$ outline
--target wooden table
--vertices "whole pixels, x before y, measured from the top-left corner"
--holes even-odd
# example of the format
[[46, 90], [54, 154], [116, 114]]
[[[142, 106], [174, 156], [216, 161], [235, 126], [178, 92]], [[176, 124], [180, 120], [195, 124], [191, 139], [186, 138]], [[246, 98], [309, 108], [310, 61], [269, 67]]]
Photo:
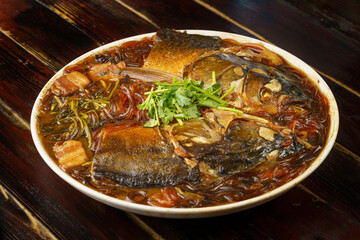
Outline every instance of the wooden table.
[[[0, 0], [0, 208], [0, 238], [7, 239], [206, 239], [360, 239], [360, 38], [360, 5], [358, 1], [292, 0], [287, 1], [245, 0], [183, 0], [179, 1], [159, 0], [94, 0], [90, 1], [60, 0]], [[274, 200], [255, 208], [243, 212], [221, 217], [193, 220], [180, 220], [146, 217], [118, 210], [91, 199], [77, 191], [53, 173], [38, 154], [30, 135], [29, 122], [32, 106], [40, 90], [52, 75], [71, 60], [84, 53], [103, 44], [134, 35], [155, 31], [164, 27], [178, 29], [196, 29], [217, 30], [241, 34], [270, 42], [296, 55], [317, 70], [333, 91], [340, 109], [340, 130], [334, 148], [323, 164], [308, 178], [290, 191]]]

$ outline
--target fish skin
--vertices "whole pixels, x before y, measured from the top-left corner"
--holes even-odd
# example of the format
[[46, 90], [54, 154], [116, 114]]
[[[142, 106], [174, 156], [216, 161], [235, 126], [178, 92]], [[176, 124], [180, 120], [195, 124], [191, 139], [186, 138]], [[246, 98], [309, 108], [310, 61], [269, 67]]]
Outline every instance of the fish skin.
[[[241, 86], [239, 89], [235, 88], [233, 93], [227, 96], [226, 99], [230, 104], [239, 107], [244, 107], [249, 106], [253, 108], [253, 112], [266, 111], [272, 114], [277, 113], [277, 101], [280, 96], [283, 95], [290, 97], [288, 102], [292, 102], [304, 103], [310, 99], [299, 88], [295, 83], [295, 80], [288, 76], [282, 73], [277, 69], [263, 64], [247, 60], [230, 53], [220, 52], [199, 59], [187, 67], [185, 73], [184, 73], [187, 78], [199, 81], [204, 81], [204, 86], [208, 86], [212, 84], [212, 70], [215, 70], [217, 82], [221, 84], [223, 92], [227, 91], [235, 81], [241, 81]], [[259, 96], [260, 96], [259, 91], [273, 79], [278, 80], [282, 88], [279, 92], [272, 94], [272, 97], [270, 101], [265, 103], [260, 101]], [[242, 67], [243, 76], [239, 76], [233, 71], [237, 67]]]
[[102, 142], [95, 154], [93, 161], [93, 170], [92, 174], [95, 179], [99, 179], [103, 177], [110, 179], [123, 186], [134, 188], [159, 187], [173, 185], [185, 180], [192, 178], [196, 171], [191, 171], [181, 158], [175, 155], [172, 147], [160, 134], [158, 128], [146, 128], [139, 126], [132, 126], [118, 131], [113, 131], [110, 129], [103, 136]]
[[236, 79], [236, 76], [232, 78], [225, 79], [221, 76], [234, 68], [235, 64], [228, 60], [223, 58], [219, 57], [219, 54], [215, 54], [210, 56], [200, 59], [190, 65], [186, 67], [184, 74], [189, 79], [200, 81], [204, 81], [204, 87], [208, 87], [208, 86], [212, 85], [213, 81], [212, 77], [212, 72], [215, 71], [217, 82], [221, 84], [223, 91], [227, 91], [230, 87], [230, 82]]
[[226, 133], [221, 140], [212, 144], [199, 153], [196, 159], [204, 162], [212, 168], [217, 170], [219, 175], [233, 175], [252, 168], [259, 164], [266, 161], [266, 155], [275, 150], [279, 150], [279, 158], [286, 158], [304, 149], [305, 146], [293, 140], [289, 147], [282, 147], [280, 144], [288, 140], [276, 133], [274, 141], [269, 141], [259, 136], [259, 128], [263, 125], [250, 121], [237, 120], [229, 127]]
[[[252, 70], [256, 69], [260, 69], [264, 71], [267, 75], [256, 73], [257, 75], [261, 75], [269, 80], [274, 78], [279, 80], [283, 86], [283, 91], [285, 90], [284, 94], [293, 95], [296, 97], [299, 97], [303, 95], [300, 89], [291, 81], [289, 81], [289, 76], [286, 76], [276, 69], [265, 65], [260, 63], [249, 61], [235, 55], [227, 53], [215, 53], [215, 54], [207, 56], [203, 58], [199, 59], [187, 67], [187, 70], [184, 75], [191, 79], [200, 81], [204, 81], [204, 86], [209, 85], [212, 81], [212, 69], [216, 70], [216, 78], [220, 84], [222, 84], [226, 91], [229, 87], [229, 82], [236, 80], [240, 77], [235, 74], [231, 74], [229, 79], [222, 79], [229, 70], [239, 66], [242, 67], [243, 71], [245, 75], [250, 74]], [[225, 81], [225, 86], [221, 83]], [[292, 93], [295, 89], [296, 93]], [[210, 65], [215, 64], [214, 67]]]
[[157, 32], [156, 38], [156, 42], [145, 62], [143, 67], [146, 68], [163, 71], [169, 73], [182, 77], [184, 68], [196, 60], [199, 56], [208, 51], [220, 49], [221, 45], [221, 39], [218, 37], [207, 36], [183, 33], [168, 29], [162, 29]]
[[[177, 123], [173, 124], [171, 128], [171, 133], [173, 142], [172, 143], [183, 148], [181, 149], [191, 156], [195, 156], [204, 148], [208, 147], [210, 144], [220, 140], [221, 136], [218, 129], [221, 127], [217, 127], [215, 122], [202, 118], [187, 120], [181, 125]], [[206, 141], [200, 141], [196, 139], [203, 139]]]

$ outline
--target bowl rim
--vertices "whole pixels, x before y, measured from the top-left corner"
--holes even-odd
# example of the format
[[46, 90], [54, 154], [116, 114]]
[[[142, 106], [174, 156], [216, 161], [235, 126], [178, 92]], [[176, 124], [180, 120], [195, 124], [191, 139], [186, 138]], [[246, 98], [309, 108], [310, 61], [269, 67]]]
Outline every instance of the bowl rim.
[[218, 216], [240, 211], [257, 206], [270, 200], [288, 191], [307, 177], [323, 162], [335, 143], [339, 126], [339, 118], [338, 107], [335, 98], [327, 84], [317, 72], [304, 62], [290, 53], [272, 44], [253, 38], [237, 34], [219, 31], [199, 30], [191, 30], [178, 30], [193, 34], [198, 34], [212, 36], [218, 36], [224, 39], [233, 39], [239, 42], [246, 43], [254, 43], [261, 44], [267, 48], [283, 57], [290, 65], [294, 66], [304, 72], [307, 76], [327, 99], [329, 103], [329, 109], [330, 123], [328, 136], [324, 147], [308, 168], [300, 175], [288, 182], [270, 191], [258, 196], [237, 202], [229, 203], [223, 205], [195, 208], [167, 208], [133, 203], [108, 196], [84, 185], [74, 179], [60, 168], [49, 155], [42, 144], [38, 134], [37, 117], [39, 110], [40, 102], [43, 98], [47, 89], [49, 88], [53, 81], [63, 74], [64, 69], [68, 66], [76, 63], [87, 57], [105, 50], [114, 46], [119, 46], [127, 41], [140, 40], [144, 38], [153, 36], [156, 32], [146, 33], [118, 40], [104, 45], [87, 52], [67, 64], [49, 79], [38, 95], [32, 109], [30, 125], [32, 138], [38, 151], [45, 162], [59, 177], [78, 190], [90, 197], [108, 205], [127, 211], [144, 215], [168, 218], [197, 218]]

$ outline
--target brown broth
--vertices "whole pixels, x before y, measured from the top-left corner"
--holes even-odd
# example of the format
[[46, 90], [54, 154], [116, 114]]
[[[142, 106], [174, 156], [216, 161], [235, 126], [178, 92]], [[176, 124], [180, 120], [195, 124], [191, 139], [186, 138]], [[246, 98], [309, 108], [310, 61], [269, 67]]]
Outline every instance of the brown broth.
[[[75, 179], [89, 187], [107, 195], [124, 200], [137, 203], [168, 207], [186, 208], [191, 207], [201, 207], [217, 205], [244, 200], [257, 196], [272, 190], [294, 179], [306, 170], [322, 149], [325, 143], [329, 126], [328, 109], [328, 103], [324, 96], [319, 92], [312, 82], [307, 79], [305, 75], [298, 70], [285, 63], [278, 70], [289, 75], [311, 100], [306, 113], [291, 112], [291, 109], [283, 109], [280, 113], [273, 115], [266, 112], [259, 112], [254, 115], [268, 119], [276, 125], [281, 125], [305, 134], [316, 147], [299, 153], [283, 161], [269, 161], [249, 170], [230, 176], [222, 176], [217, 179], [204, 181], [195, 183], [191, 182], [183, 182], [175, 186], [159, 188], [138, 189], [122, 187], [107, 179], [95, 180], [91, 177], [91, 165], [75, 167], [66, 171]], [[124, 107], [123, 112], [114, 113], [109, 109], [110, 115], [121, 115], [129, 106], [129, 97], [134, 101], [131, 113], [121, 118], [111, 118], [103, 112], [98, 123], [90, 126], [94, 142], [89, 146], [84, 135], [77, 137], [86, 147], [86, 152], [91, 159], [96, 146], [96, 136], [100, 127], [110, 124], [136, 124], [140, 125], [148, 120], [146, 112], [138, 110], [136, 106], [142, 102], [141, 96], [151, 88], [152, 84], [143, 84], [138, 81], [126, 79], [121, 81], [115, 96], [123, 100]], [[89, 57], [77, 64], [65, 68], [66, 75], [75, 70], [87, 75], [92, 65], [109, 62], [116, 63], [125, 62], [126, 66], [141, 67], [154, 44], [152, 39], [147, 38], [141, 41], [134, 41], [126, 43], [119, 47], [114, 47], [102, 53]], [[52, 148], [55, 142], [71, 139], [65, 136], [49, 134], [45, 131], [50, 122], [54, 121], [54, 116], [50, 114], [55, 95], [49, 90], [41, 105], [39, 117], [40, 134], [45, 148], [53, 159], [55, 158]], [[92, 84], [87, 88], [90, 95], [94, 95], [100, 91], [104, 90], [101, 83]], [[223, 46], [228, 46], [240, 45], [233, 40], [223, 40]], [[69, 97], [87, 97], [82, 93], [78, 92]], [[127, 95], [119, 89], [127, 89], [131, 92], [131, 96]], [[65, 97], [60, 97], [62, 101], [66, 101]], [[66, 127], [72, 123], [65, 123]]]

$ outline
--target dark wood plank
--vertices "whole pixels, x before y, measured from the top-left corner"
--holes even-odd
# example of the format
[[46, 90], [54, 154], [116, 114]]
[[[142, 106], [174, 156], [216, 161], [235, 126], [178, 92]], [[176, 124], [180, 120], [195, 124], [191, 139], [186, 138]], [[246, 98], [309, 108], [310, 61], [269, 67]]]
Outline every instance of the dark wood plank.
[[[357, 239], [360, 233], [360, 226], [359, 222], [344, 215], [339, 210], [335, 209], [321, 199], [314, 195], [303, 194], [303, 189], [295, 188], [275, 201], [269, 202], [269, 205], [264, 205], [257, 209], [255, 209], [255, 214], [250, 216], [264, 231], [273, 233], [276, 239]], [[269, 209], [271, 209], [271, 213], [268, 214]]]
[[191, 239], [195, 240], [200, 239], [245, 239], [243, 240], [252, 239], [273, 239], [272, 234], [268, 234], [264, 232], [251, 221], [244, 216], [245, 212], [219, 217], [200, 219], [165, 219], [141, 216], [141, 219], [162, 235], [165, 239], [180, 240], [184, 240]]
[[65, 0], [60, 1], [48, 0], [42, 0], [40, 1], [51, 10], [59, 14], [71, 23], [75, 25], [87, 34], [98, 41], [103, 44], [119, 39], [120, 39], [138, 34], [157, 31], [157, 27], [148, 22], [117, 2], [112, 0], [96, 1], [79, 1], [73, 0], [69, 1]]
[[360, 109], [355, 106], [360, 106], [360, 98], [353, 94], [349, 92], [337, 84], [331, 81], [326, 78], [324, 78], [327, 83], [332, 91], [334, 95], [338, 105], [339, 109], [340, 125], [337, 140], [340, 143], [350, 150], [360, 156], [360, 151], [358, 142], [360, 138], [360, 128], [357, 126], [360, 126]]
[[[221, 217], [194, 220], [173, 220], [157, 219], [149, 217], [141, 218], [154, 229], [166, 238], [173, 239], [246, 239], [351, 239], [356, 239], [360, 233], [360, 226], [359, 222], [350, 219], [339, 211], [331, 207], [328, 203], [300, 188], [296, 187], [280, 197], [265, 204], [246, 211]], [[257, 230], [261, 230], [262, 235], [257, 234], [260, 232], [254, 230], [255, 225]], [[172, 233], [182, 232], [182, 235], [178, 236]]]
[[45, 7], [35, 1], [29, 0], [7, 0], [0, 2], [1, 15], [0, 22], [0, 31], [6, 35], [33, 55], [42, 60], [49, 67], [53, 70], [57, 70], [71, 60], [80, 55], [98, 46], [99, 43], [69, 24], [63, 19]]
[[4, 186], [0, 184], [0, 237], [5, 240], [8, 239], [59, 239], [28, 209]]
[[229, 22], [190, 0], [176, 1], [157, 0], [153, 1], [129, 0], [122, 0], [121, 2], [129, 6], [149, 19], [157, 25], [162, 28], [185, 29], [193, 29], [216, 30], [220, 31], [233, 32], [249, 36], [251, 35], [242, 29], [232, 24], [229, 24]]
[[330, 30], [335, 30], [351, 38], [355, 41], [359, 41], [360, 37], [359, 24], [360, 26], [360, 18], [359, 14], [360, 10], [360, 5], [357, 1], [347, 0], [340, 1], [334, 0], [288, 0], [292, 5], [298, 8], [318, 21], [323, 26]]
[[332, 206], [342, 211], [347, 214], [355, 217], [360, 223], [360, 211], [359, 207], [360, 197], [360, 174], [359, 176], [360, 168], [360, 157], [349, 154], [347, 150], [337, 144], [336, 143], [334, 148], [330, 154], [320, 167], [309, 177], [302, 184], [312, 191], [317, 193], [321, 198], [325, 199]]
[[[312, 66], [329, 75], [349, 86], [359, 93], [360, 91], [360, 82], [353, 79], [360, 79], [360, 73], [358, 70], [360, 67], [360, 41], [350, 41], [343, 38], [339, 32], [331, 31], [325, 26], [318, 21], [308, 16], [298, 9], [283, 1], [266, 1], [262, 0], [248, 1], [240, 1], [234, 0], [228, 1], [206, 0], [198, 2], [203, 2], [228, 16], [232, 19], [256, 32], [273, 43], [295, 55]], [[358, 2], [353, 4], [359, 5]]]
[[0, 64], [0, 90], [1, 94], [0, 99], [2, 99], [13, 109], [18, 112], [21, 112], [21, 115], [29, 121], [32, 107], [37, 96], [42, 88], [54, 73], [37, 59], [8, 38], [8, 37], [0, 33], [0, 57], [2, 64]]

